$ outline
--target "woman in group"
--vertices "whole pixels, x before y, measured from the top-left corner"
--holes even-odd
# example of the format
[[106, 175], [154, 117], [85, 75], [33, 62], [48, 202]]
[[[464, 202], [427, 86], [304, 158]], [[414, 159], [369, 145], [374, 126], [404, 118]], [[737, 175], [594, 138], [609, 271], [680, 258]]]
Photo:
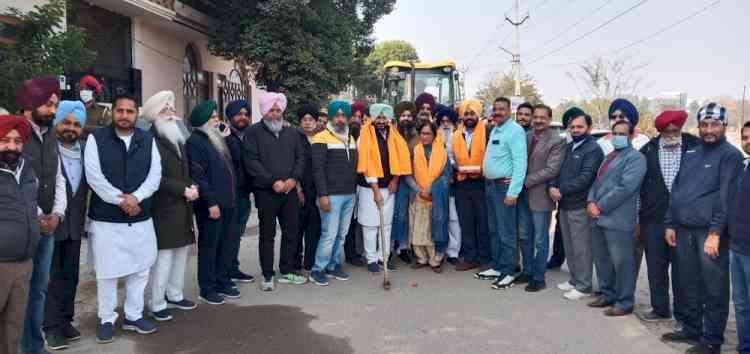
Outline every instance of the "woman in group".
[[408, 177], [406, 181], [416, 194], [410, 205], [409, 214], [410, 243], [417, 259], [412, 268], [419, 269], [429, 265], [435, 273], [442, 273], [443, 254], [448, 242], [448, 217], [449, 193], [448, 178], [451, 170], [443, 138], [439, 136], [436, 126], [428, 120], [418, 125], [419, 143], [414, 146], [413, 168], [414, 174]]

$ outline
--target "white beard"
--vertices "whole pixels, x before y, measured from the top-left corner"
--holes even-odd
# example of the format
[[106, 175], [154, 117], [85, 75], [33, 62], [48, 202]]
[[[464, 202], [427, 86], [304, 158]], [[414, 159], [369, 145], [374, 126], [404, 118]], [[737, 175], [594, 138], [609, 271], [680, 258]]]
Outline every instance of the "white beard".
[[263, 119], [264, 124], [275, 134], [278, 135], [279, 133], [283, 128], [283, 122], [280, 120], [271, 120]]
[[208, 127], [204, 125], [198, 129], [206, 133], [211, 143], [217, 151], [226, 157], [230, 157], [229, 151], [225, 141], [220, 132], [214, 127]]
[[174, 120], [156, 119], [153, 123], [157, 133], [174, 145], [177, 148], [178, 154], [180, 150], [179, 147], [185, 143], [189, 134], [183, 123], [179, 120]]

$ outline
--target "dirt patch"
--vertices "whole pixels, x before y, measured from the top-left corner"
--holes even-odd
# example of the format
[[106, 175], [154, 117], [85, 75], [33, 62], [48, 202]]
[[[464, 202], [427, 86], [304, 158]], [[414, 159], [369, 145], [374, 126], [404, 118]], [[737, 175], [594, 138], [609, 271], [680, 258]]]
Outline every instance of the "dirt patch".
[[[354, 352], [349, 340], [315, 332], [310, 326], [310, 322], [317, 317], [304, 312], [298, 307], [276, 305], [243, 307], [229, 304], [218, 306], [201, 305], [196, 311], [173, 311], [174, 320], [158, 324], [158, 332], [152, 335], [123, 334], [118, 328], [115, 336], [123, 336], [135, 343], [136, 352], [146, 354], [181, 353], [251, 353], [258, 354], [269, 353], [350, 354]], [[82, 320], [82, 326], [95, 332], [97, 319], [93, 316]]]

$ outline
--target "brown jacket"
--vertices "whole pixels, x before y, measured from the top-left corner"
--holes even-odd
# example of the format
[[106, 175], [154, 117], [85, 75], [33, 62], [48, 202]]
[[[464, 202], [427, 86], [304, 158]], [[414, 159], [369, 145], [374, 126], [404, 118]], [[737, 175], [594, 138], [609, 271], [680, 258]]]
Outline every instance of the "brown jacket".
[[189, 174], [189, 166], [184, 148], [180, 146], [180, 153], [171, 142], [161, 136], [152, 128], [158, 150], [161, 156], [162, 170], [162, 176], [159, 190], [153, 196], [152, 214], [157, 238], [158, 249], [169, 249], [182, 247], [194, 243], [195, 239], [192, 204], [185, 199], [184, 194], [185, 188], [193, 184]]
[[[547, 129], [539, 139], [528, 161], [527, 175], [524, 184], [528, 194], [529, 206], [532, 211], [550, 211], [555, 209], [555, 204], [549, 196], [548, 191], [547, 182], [555, 178], [559, 173], [565, 152], [565, 140], [552, 129]], [[533, 136], [533, 130], [527, 133], [527, 143], [530, 150]]]

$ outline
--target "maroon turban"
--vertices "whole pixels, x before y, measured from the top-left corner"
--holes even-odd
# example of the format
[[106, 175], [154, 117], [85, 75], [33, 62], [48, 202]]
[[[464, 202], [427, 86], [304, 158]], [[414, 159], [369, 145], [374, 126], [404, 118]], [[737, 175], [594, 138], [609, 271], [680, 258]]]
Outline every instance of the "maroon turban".
[[51, 96], [55, 94], [60, 98], [60, 91], [58, 78], [54, 76], [46, 76], [24, 81], [20, 87], [16, 91], [16, 104], [22, 109], [28, 111], [32, 111], [47, 103]]
[[356, 100], [352, 105], [352, 114], [355, 112], [360, 111], [363, 116], [368, 114], [369, 112], [368, 105], [369, 107], [369, 102], [366, 100]]
[[90, 75], [86, 75], [79, 80], [79, 89], [87, 88], [87, 87], [93, 90], [97, 94], [101, 94], [102, 90], [102, 86], [101, 85], [94, 76]]
[[655, 122], [655, 126], [658, 131], [662, 132], [668, 125], [673, 124], [681, 129], [685, 123], [688, 117], [688, 113], [684, 111], [664, 111], [656, 117]]
[[430, 111], [434, 110], [436, 103], [435, 97], [432, 94], [425, 92], [416, 97], [415, 104], [416, 105], [418, 110], [421, 110], [423, 105], [428, 103], [430, 107]]
[[0, 115], [0, 137], [5, 137], [9, 132], [13, 130], [17, 130], [25, 144], [27, 142], [31, 134], [31, 127], [28, 121], [24, 117], [12, 115]]

